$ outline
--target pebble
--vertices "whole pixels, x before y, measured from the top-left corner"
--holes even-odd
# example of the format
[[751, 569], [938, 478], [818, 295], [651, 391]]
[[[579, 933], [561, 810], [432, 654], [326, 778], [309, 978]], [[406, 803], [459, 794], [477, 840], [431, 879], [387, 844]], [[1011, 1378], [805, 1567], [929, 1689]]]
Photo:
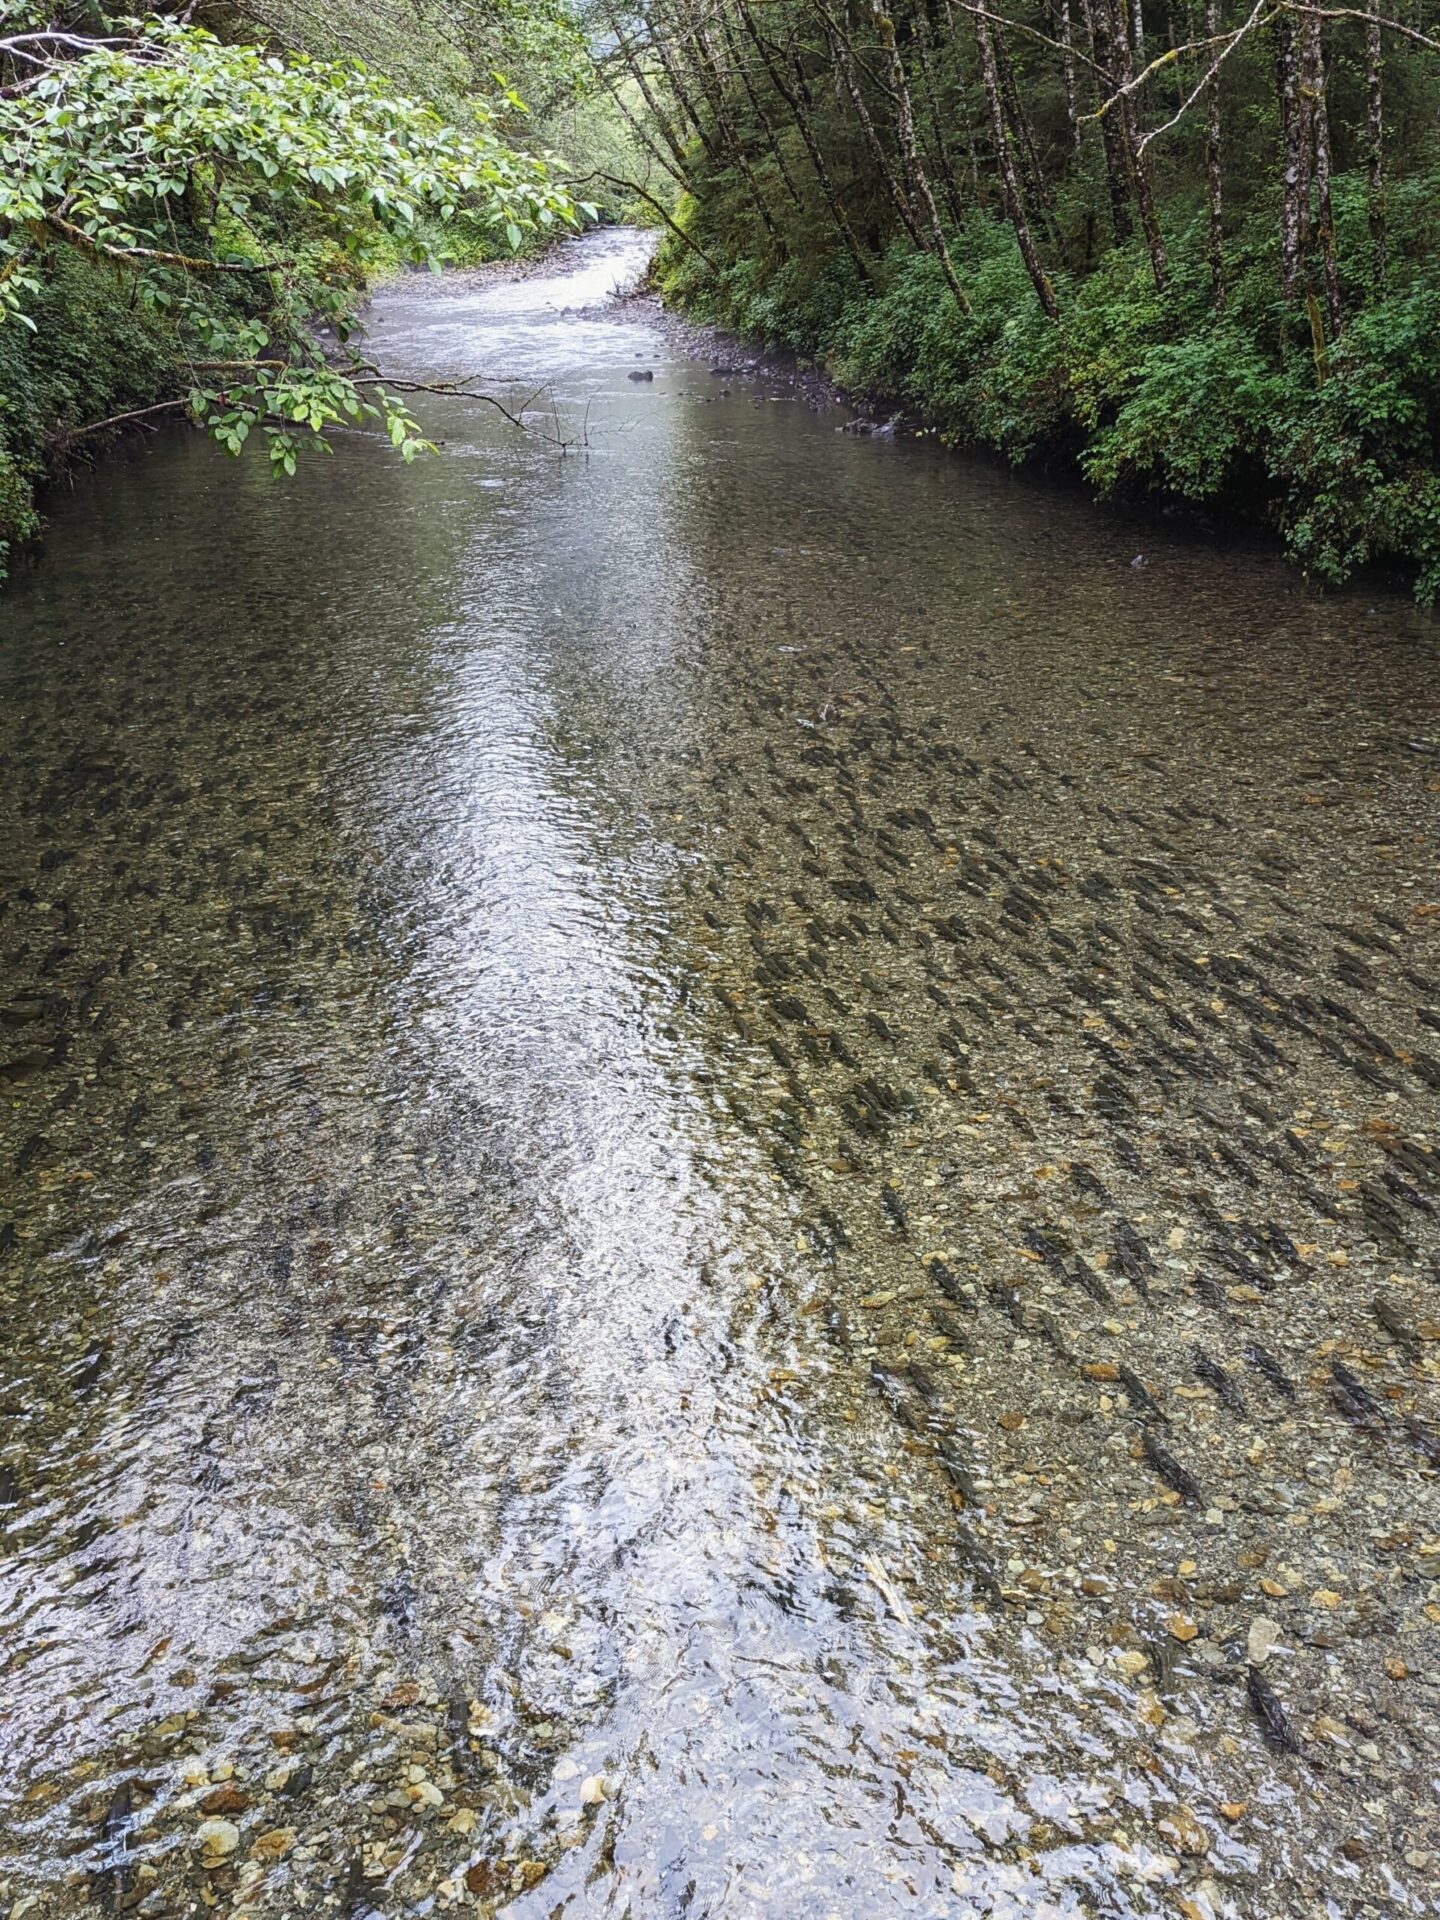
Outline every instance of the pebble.
[[1247, 1656], [1250, 1663], [1256, 1666], [1263, 1665], [1281, 1637], [1281, 1629], [1277, 1623], [1265, 1616], [1257, 1616], [1251, 1623], [1247, 1639]]
[[202, 1822], [195, 1832], [195, 1845], [206, 1855], [223, 1858], [235, 1852], [240, 1845], [240, 1833], [238, 1827], [231, 1821], [221, 1818], [211, 1818]]

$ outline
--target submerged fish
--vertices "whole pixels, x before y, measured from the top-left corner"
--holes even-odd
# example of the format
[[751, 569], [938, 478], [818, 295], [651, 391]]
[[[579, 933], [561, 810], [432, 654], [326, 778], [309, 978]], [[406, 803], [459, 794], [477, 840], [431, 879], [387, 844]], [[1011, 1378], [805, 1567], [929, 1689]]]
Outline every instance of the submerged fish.
[[1279, 1699], [1259, 1668], [1252, 1664], [1247, 1667], [1246, 1691], [1250, 1702], [1259, 1720], [1267, 1742], [1278, 1750], [1293, 1754], [1301, 1752], [1301, 1743]]
[[1250, 1342], [1245, 1349], [1245, 1357], [1252, 1366], [1282, 1398], [1292, 1402], [1297, 1398], [1294, 1384], [1286, 1374], [1278, 1361], [1263, 1347], [1255, 1342]]
[[1246, 1413], [1247, 1407], [1243, 1395], [1225, 1368], [1198, 1347], [1192, 1353], [1192, 1366], [1197, 1378], [1214, 1391], [1225, 1406], [1235, 1413]]
[[1149, 1426], [1142, 1429], [1142, 1446], [1145, 1459], [1162, 1481], [1188, 1503], [1200, 1506], [1205, 1504], [1199, 1485], [1189, 1471], [1166, 1450], [1155, 1437]]

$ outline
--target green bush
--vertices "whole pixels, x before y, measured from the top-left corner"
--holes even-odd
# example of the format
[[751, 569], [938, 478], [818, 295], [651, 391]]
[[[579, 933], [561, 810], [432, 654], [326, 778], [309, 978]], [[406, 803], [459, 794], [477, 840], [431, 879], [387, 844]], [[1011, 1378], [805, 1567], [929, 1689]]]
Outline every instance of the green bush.
[[953, 441], [988, 447], [1013, 462], [1043, 459], [1076, 464], [1103, 494], [1144, 493], [1240, 509], [1269, 523], [1315, 579], [1338, 584], [1370, 562], [1400, 563], [1413, 570], [1421, 600], [1440, 598], [1440, 242], [1427, 214], [1438, 183], [1411, 180], [1396, 188], [1390, 209], [1391, 275], [1383, 295], [1371, 285], [1364, 178], [1341, 176], [1334, 185], [1349, 321], [1339, 339], [1315, 347], [1306, 313], [1287, 312], [1277, 297], [1273, 209], [1262, 205], [1226, 244], [1228, 295], [1223, 315], [1212, 311], [1203, 217], [1193, 208], [1170, 241], [1171, 286], [1162, 300], [1139, 243], [1107, 251], [1085, 279], [1056, 280], [1063, 316], [1053, 323], [1041, 311], [1007, 224], [978, 212], [948, 242], [972, 311], [962, 312], [935, 257], [893, 243], [869, 290], [841, 249], [796, 248], [780, 263], [736, 213], [684, 199], [677, 218], [723, 269], [717, 274], [673, 239], [662, 248], [656, 269], [663, 292], [678, 305], [767, 343], [814, 355], [858, 398], [897, 401]]

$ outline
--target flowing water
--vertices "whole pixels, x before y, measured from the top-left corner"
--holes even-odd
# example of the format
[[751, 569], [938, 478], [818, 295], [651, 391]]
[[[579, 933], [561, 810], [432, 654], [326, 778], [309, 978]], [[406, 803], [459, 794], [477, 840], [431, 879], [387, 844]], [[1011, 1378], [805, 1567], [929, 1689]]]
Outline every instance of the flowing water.
[[1395, 599], [1317, 598], [1272, 558], [1145, 528], [920, 442], [841, 431], [849, 416], [764, 371], [725, 372], [646, 306], [606, 300], [644, 265], [645, 241], [623, 232], [575, 242], [531, 278], [408, 282], [376, 303], [372, 347], [389, 368], [532, 402], [530, 433], [465, 400], [417, 403], [442, 453], [408, 471], [373, 435], [349, 435], [287, 485], [186, 435], [164, 436], [56, 505], [49, 544], [0, 607], [0, 1301], [0, 1913], [665, 1916], [1339, 1916], [1438, 1912], [1440, 1263], [1440, 707], [1435, 626]]

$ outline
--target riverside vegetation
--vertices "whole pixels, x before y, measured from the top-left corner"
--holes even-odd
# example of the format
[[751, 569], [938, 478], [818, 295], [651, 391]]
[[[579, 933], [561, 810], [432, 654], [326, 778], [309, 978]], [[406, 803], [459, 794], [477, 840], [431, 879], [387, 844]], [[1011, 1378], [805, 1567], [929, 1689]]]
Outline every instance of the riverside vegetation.
[[1403, 563], [1427, 603], [1440, 591], [1440, 478], [1436, 478], [1440, 293], [1435, 217], [1440, 41], [1426, 0], [1309, 6], [1297, 0], [899, 0], [886, 11], [874, 0], [656, 0], [613, 18], [617, 65], [645, 102], [639, 121], [654, 168], [677, 192], [679, 210], [661, 267], [666, 294], [692, 310], [824, 362], [850, 389], [897, 399], [954, 439], [1079, 468], [1106, 493], [1153, 491], [1266, 519], [1315, 578], [1338, 583], [1367, 562]]

